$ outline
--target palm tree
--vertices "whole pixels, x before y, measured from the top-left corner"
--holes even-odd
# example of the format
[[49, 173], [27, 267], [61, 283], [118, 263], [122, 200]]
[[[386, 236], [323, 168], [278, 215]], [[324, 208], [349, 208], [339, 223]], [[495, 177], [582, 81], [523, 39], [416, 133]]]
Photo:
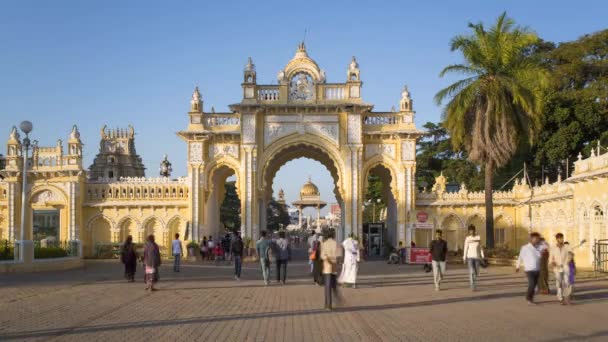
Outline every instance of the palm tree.
[[487, 247], [494, 247], [493, 201], [492, 196], [494, 171], [508, 162], [515, 153], [521, 139], [527, 139], [531, 144], [535, 134], [541, 129], [542, 101], [543, 91], [548, 81], [548, 74], [535, 54], [531, 53], [533, 47], [539, 40], [538, 36], [527, 29], [515, 25], [514, 21], [506, 16], [506, 12], [499, 16], [493, 27], [486, 29], [482, 23], [475, 24], [469, 23], [472, 34], [455, 36], [451, 42], [451, 51], [459, 50], [464, 58], [464, 63], [446, 66], [440, 73], [440, 78], [449, 73], [463, 74], [467, 76], [440, 91], [434, 96], [438, 106], [447, 101], [443, 114], [444, 124], [451, 136], [451, 140], [455, 149], [465, 148], [468, 152], [469, 159], [483, 167], [485, 180], [486, 228]]

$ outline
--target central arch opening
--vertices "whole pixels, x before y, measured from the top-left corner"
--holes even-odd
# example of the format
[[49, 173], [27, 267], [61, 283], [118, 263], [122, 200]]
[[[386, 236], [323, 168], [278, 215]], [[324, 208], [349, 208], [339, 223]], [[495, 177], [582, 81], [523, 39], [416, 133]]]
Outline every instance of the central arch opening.
[[[304, 143], [298, 143], [276, 152], [265, 165], [262, 176], [263, 184], [263, 192], [258, 199], [259, 217], [259, 230], [267, 230], [272, 231], [280, 228], [295, 232], [303, 233], [330, 228], [336, 229], [338, 236], [342, 239], [344, 230], [344, 202], [339, 189], [340, 175], [338, 167], [330, 155], [319, 147]], [[277, 226], [277, 205], [284, 206], [284, 210], [289, 214], [289, 223], [279, 220], [282, 226]]]

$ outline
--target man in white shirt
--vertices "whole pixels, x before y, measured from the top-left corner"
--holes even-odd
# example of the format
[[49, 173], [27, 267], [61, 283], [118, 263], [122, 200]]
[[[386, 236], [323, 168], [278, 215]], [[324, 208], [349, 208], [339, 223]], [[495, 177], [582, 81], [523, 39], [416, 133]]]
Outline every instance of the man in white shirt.
[[471, 290], [475, 291], [476, 287], [477, 275], [478, 277], [481, 259], [485, 258], [483, 250], [481, 246], [481, 240], [480, 236], [476, 234], [476, 229], [474, 225], [469, 225], [468, 230], [468, 235], [465, 240], [464, 244], [463, 261], [464, 263], [468, 264], [470, 283]]
[[552, 246], [549, 251], [549, 263], [553, 270], [556, 283], [557, 293], [558, 299], [562, 305], [569, 304], [569, 299], [571, 291], [571, 285], [569, 282], [569, 276], [568, 257], [570, 250], [568, 246], [564, 244], [564, 237], [562, 233], [556, 233], [556, 245]]
[[541, 252], [538, 247], [540, 239], [540, 234], [535, 232], [530, 234], [529, 243], [521, 247], [518, 259], [516, 265], [516, 272], [519, 272], [519, 268], [523, 263], [528, 282], [528, 286], [526, 295], [526, 299], [529, 304], [535, 304], [533, 300], [535, 289], [538, 283], [540, 268]]
[[179, 233], [175, 233], [175, 240], [172, 241], [172, 254], [174, 257], [174, 272], [180, 272], [180, 261], [182, 254], [182, 249], [181, 242], [179, 239]]

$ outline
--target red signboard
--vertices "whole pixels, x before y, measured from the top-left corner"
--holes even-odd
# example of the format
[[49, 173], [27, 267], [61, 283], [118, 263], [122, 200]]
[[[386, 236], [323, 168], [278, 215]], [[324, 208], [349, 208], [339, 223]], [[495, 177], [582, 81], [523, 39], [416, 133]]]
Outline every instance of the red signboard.
[[409, 256], [408, 263], [413, 264], [424, 264], [431, 263], [432, 259], [432, 256], [429, 248], [409, 248]]
[[417, 212], [416, 218], [417, 216], [417, 221], [422, 223], [426, 222], [428, 218], [428, 214], [425, 212]]

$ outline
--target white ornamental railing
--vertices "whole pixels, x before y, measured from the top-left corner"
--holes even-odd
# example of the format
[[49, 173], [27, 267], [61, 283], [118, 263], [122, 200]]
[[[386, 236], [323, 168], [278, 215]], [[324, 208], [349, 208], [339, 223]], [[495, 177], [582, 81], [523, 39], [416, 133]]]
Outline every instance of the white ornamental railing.
[[327, 100], [341, 100], [346, 98], [345, 94], [345, 90], [343, 86], [332, 86], [326, 85], [324, 88], [324, 98]]
[[203, 117], [204, 125], [208, 127], [229, 126], [240, 126], [240, 117], [236, 114], [205, 114]]
[[270, 87], [264, 86], [266, 87], [259, 87], [258, 90], [258, 100], [263, 101], [277, 101], [279, 100], [280, 92], [278, 88], [279, 87]]

